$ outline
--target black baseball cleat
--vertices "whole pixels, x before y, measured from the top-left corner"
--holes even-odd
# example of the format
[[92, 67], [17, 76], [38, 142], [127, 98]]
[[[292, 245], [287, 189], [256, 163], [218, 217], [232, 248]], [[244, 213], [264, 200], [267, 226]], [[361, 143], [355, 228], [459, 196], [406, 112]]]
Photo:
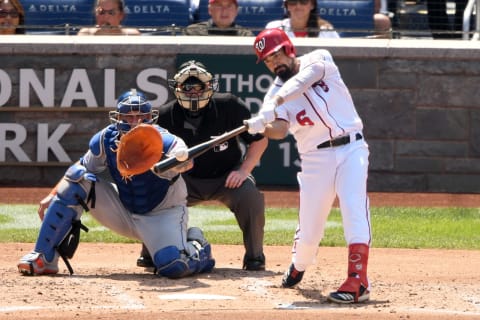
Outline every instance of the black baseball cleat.
[[138, 267], [149, 268], [155, 268], [155, 266], [150, 256], [145, 256], [141, 255], [137, 260], [137, 265]]
[[264, 271], [265, 269], [265, 258], [264, 254], [254, 258], [246, 258], [248, 257], [244, 256], [243, 264], [242, 268], [249, 271]]
[[292, 263], [289, 268], [285, 273], [282, 279], [282, 287], [286, 288], [290, 288], [294, 286], [299, 283], [302, 279], [304, 274], [304, 271], [300, 271], [296, 270], [293, 263]]
[[359, 298], [357, 298], [355, 293], [341, 291], [331, 292], [327, 298], [329, 301], [341, 304], [348, 304], [364, 302], [369, 300], [370, 294], [370, 293], [367, 288], [362, 285], [361, 285], [359, 290], [358, 297]]

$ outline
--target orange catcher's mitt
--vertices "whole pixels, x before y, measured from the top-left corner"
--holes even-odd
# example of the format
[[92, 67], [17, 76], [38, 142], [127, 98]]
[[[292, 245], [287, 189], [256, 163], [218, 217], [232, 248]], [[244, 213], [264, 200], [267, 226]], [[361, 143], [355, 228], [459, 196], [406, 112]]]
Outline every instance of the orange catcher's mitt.
[[163, 151], [163, 142], [161, 134], [154, 126], [147, 124], [139, 124], [129, 131], [122, 135], [118, 144], [117, 155], [117, 167], [123, 178], [128, 178], [134, 175], [141, 174], [149, 170], [156, 163], [161, 159]]

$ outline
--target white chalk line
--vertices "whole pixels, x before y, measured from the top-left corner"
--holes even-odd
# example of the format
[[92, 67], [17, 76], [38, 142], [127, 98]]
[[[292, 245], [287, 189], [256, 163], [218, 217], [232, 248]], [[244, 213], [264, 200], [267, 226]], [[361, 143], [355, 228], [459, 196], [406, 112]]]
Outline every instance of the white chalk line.
[[204, 294], [186, 293], [183, 293], [179, 294], [167, 294], [159, 295], [158, 297], [162, 300], [235, 300], [236, 298], [232, 296], [219, 295], [209, 294]]
[[5, 313], [9, 312], [22, 311], [30, 311], [34, 310], [45, 309], [44, 307], [36, 306], [8, 306], [4, 307], [0, 306], [0, 312], [5, 312]]

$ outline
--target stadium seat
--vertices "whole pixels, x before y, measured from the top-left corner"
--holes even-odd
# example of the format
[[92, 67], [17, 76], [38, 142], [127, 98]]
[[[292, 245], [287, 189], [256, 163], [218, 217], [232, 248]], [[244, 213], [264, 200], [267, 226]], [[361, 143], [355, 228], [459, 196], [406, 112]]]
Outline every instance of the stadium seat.
[[318, 10], [321, 17], [332, 23], [342, 37], [355, 37], [371, 35], [374, 28], [374, 20], [373, 20], [375, 0], [317, 0]]
[[[78, 26], [91, 25], [94, 23], [93, 11], [94, 7], [94, 1], [90, 0], [20, 0], [25, 12], [25, 17], [26, 33], [35, 34], [65, 34], [70, 32], [75, 33], [78, 31]], [[72, 26], [67, 30], [66, 25]]]
[[[269, 21], [282, 19], [284, 15], [283, 0], [238, 0], [239, 8], [239, 12], [235, 22], [244, 27], [251, 28], [254, 33], [256, 34], [262, 30]], [[204, 21], [209, 19], [210, 17], [208, 13], [208, 0], [200, 0], [198, 11], [196, 16], [199, 21]]]
[[140, 29], [143, 27], [158, 29], [173, 25], [183, 27], [189, 25], [192, 20], [192, 15], [190, 5], [190, 0], [125, 0], [125, 11], [127, 15], [123, 23], [124, 26], [139, 27]]

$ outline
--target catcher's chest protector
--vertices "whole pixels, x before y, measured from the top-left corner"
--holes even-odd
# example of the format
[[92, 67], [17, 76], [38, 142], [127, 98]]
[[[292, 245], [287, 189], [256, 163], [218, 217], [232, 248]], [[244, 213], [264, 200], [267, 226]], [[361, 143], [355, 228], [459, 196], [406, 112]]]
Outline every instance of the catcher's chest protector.
[[130, 179], [124, 179], [117, 170], [116, 147], [116, 141], [118, 137], [118, 132], [113, 124], [106, 129], [103, 140], [107, 163], [110, 173], [118, 189], [120, 201], [130, 212], [140, 214], [146, 213], [150, 211], [163, 201], [170, 185], [170, 181], [160, 178], [150, 171], [147, 171], [146, 173], [134, 176]]

